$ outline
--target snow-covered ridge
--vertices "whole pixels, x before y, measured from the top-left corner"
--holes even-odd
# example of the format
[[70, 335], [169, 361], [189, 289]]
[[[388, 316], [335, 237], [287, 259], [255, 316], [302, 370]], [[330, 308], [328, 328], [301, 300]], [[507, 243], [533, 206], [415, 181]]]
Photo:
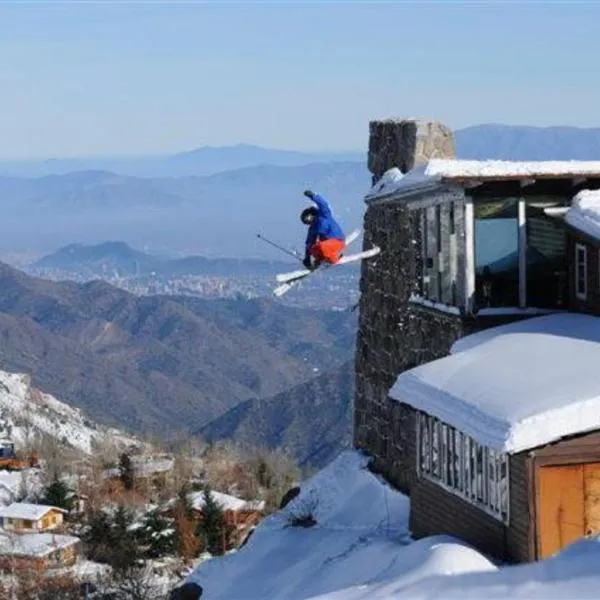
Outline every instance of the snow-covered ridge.
[[101, 428], [87, 419], [79, 409], [71, 407], [49, 394], [44, 393], [32, 386], [29, 375], [8, 373], [0, 370], [0, 437], [9, 438], [15, 442], [17, 450], [35, 435], [45, 434], [54, 438], [61, 442], [87, 454], [91, 454], [93, 450], [93, 439], [99, 439], [109, 433], [118, 441], [125, 443], [134, 443], [134, 439], [128, 437], [118, 430]]

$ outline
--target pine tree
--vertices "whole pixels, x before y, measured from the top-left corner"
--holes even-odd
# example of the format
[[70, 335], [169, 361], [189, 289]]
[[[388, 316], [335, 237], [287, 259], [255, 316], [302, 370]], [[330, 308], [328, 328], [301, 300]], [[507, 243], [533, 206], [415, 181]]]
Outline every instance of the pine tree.
[[176, 547], [176, 532], [173, 526], [173, 520], [168, 518], [158, 508], [149, 512], [145, 517], [141, 528], [139, 532], [139, 541], [145, 548], [145, 555], [149, 558], [159, 558], [168, 555], [174, 554]]
[[125, 489], [129, 491], [134, 490], [135, 476], [133, 465], [130, 457], [127, 453], [123, 453], [120, 457], [119, 468], [120, 478], [122, 482]]
[[202, 510], [203, 518], [199, 525], [199, 531], [204, 537], [206, 550], [215, 556], [224, 553], [223, 542], [223, 537], [225, 532], [224, 523], [224, 515], [223, 511], [210, 492], [209, 488], [204, 488], [203, 495], [204, 504]]
[[52, 506], [55, 506], [69, 511], [72, 510], [74, 502], [72, 495], [72, 491], [66, 483], [58, 478], [56, 474], [53, 480], [46, 489], [44, 495], [41, 500], [41, 503]]
[[108, 562], [110, 553], [111, 543], [111, 521], [109, 517], [105, 512], [100, 510], [94, 513], [90, 516], [88, 528], [86, 532], [83, 536], [83, 541], [86, 547], [86, 554], [91, 560], [99, 562]]
[[133, 515], [125, 506], [119, 505], [112, 519], [110, 534], [111, 544], [111, 554], [109, 563], [116, 571], [124, 571], [134, 566], [137, 562], [140, 554], [135, 534], [130, 528], [133, 522]]

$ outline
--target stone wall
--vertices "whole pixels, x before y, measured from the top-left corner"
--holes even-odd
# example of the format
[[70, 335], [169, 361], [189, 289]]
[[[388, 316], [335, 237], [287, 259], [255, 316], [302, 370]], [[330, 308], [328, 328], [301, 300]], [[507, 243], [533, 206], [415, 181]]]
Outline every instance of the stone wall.
[[375, 469], [381, 472], [400, 490], [408, 493], [414, 472], [414, 450], [410, 449], [414, 442], [412, 412], [403, 409], [402, 404], [388, 398], [388, 392], [399, 374], [405, 370], [448, 354], [450, 347], [469, 327], [459, 316], [440, 312], [409, 303], [410, 294], [418, 293], [420, 284], [418, 275], [421, 261], [420, 229], [421, 225], [417, 211], [409, 211], [405, 203], [387, 202], [369, 205], [365, 215], [365, 247], [378, 244], [383, 250], [376, 260], [366, 261], [362, 263], [359, 326], [356, 350], [356, 386], [354, 412], [354, 444], [373, 455]]
[[450, 129], [441, 123], [416, 120], [389, 119], [385, 120], [371, 121], [369, 125], [370, 129], [368, 167], [373, 176], [373, 185], [389, 168], [398, 167], [402, 173], [406, 173], [416, 165], [423, 163], [432, 158], [454, 158], [456, 155], [453, 135]]

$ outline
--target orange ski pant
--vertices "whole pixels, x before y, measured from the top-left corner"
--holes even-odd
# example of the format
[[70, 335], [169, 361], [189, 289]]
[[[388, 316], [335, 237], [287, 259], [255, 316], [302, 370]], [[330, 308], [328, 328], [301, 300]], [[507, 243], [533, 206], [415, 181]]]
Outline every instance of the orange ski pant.
[[340, 254], [345, 247], [345, 241], [339, 239], [331, 238], [329, 239], [317, 241], [310, 249], [311, 255], [318, 261], [322, 261], [334, 264], [338, 262], [340, 258]]

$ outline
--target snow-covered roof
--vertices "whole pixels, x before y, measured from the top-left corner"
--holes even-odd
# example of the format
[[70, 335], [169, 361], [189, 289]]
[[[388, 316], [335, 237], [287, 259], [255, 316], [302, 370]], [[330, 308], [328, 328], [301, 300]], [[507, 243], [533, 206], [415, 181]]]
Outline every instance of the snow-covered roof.
[[573, 199], [571, 206], [565, 214], [565, 221], [573, 227], [592, 237], [600, 240], [600, 190], [581, 190]]
[[59, 511], [63, 513], [68, 512], [63, 509], [54, 506], [17, 502], [16, 502], [4, 507], [0, 507], [0, 517], [5, 518], [23, 519], [37, 521], [45, 516], [50, 510]]
[[529, 319], [476, 333], [458, 340], [453, 346], [451, 355], [406, 371], [399, 376], [390, 391], [390, 396], [436, 417], [472, 437], [480, 443], [498, 451], [513, 453], [543, 445], [567, 436], [600, 428], [600, 378], [597, 373], [600, 362], [600, 318], [582, 314], [563, 313]]
[[0, 536], [0, 555], [24, 556], [35, 557], [39, 558], [47, 555], [59, 549], [63, 549], [77, 544], [80, 540], [74, 536], [62, 535], [47, 533], [17, 534], [12, 534], [2, 533]]
[[367, 195], [367, 199], [387, 196], [403, 190], [414, 191], [444, 182], [457, 182], [471, 180], [485, 181], [492, 180], [527, 179], [546, 178], [544, 179], [591, 177], [600, 178], [600, 161], [511, 161], [489, 160], [432, 159], [428, 162], [417, 166], [404, 175], [395, 167], [389, 170], [371, 189]]
[[168, 472], [174, 467], [174, 458], [143, 458], [133, 457], [132, 462], [137, 475], [147, 475], [155, 473]]
[[[264, 507], [264, 502], [254, 501], [250, 502], [227, 494], [211, 490], [211, 495], [223, 510], [229, 510], [236, 511], [245, 509], [258, 510], [262, 510]], [[204, 506], [204, 496], [202, 491], [190, 493], [189, 497], [195, 510], [201, 510]]]

